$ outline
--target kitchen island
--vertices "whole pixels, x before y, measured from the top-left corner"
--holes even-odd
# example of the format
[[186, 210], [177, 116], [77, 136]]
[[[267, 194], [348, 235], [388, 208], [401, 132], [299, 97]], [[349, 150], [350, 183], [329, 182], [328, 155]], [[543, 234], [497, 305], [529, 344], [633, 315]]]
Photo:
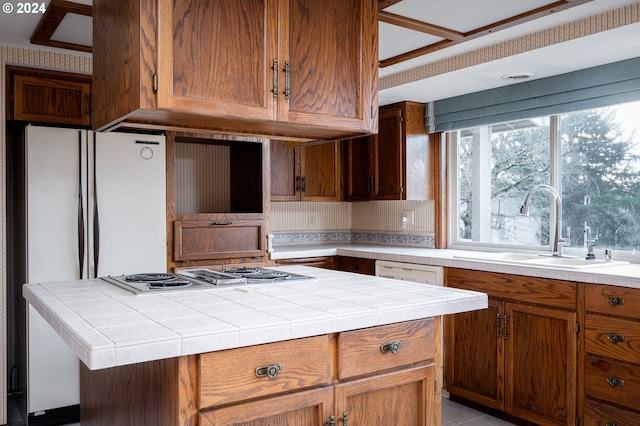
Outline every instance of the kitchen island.
[[300, 425], [320, 424], [350, 420], [366, 422], [367, 414], [383, 418], [393, 411], [406, 425], [436, 424], [439, 418], [440, 316], [488, 307], [486, 294], [301, 266], [290, 266], [281, 270], [315, 277], [310, 280], [134, 295], [99, 280], [24, 285], [24, 296], [70, 346], [81, 360], [81, 419], [83, 426], [106, 424], [226, 424], [258, 424], [268, 418], [272, 425], [291, 417]]

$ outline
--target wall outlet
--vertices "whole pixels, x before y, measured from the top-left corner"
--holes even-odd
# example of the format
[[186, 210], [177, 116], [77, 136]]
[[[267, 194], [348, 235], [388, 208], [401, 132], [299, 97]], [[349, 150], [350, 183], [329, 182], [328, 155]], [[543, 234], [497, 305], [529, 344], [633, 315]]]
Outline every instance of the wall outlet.
[[403, 217], [407, 219], [406, 220], [407, 224], [413, 225], [414, 223], [414, 211], [410, 210], [407, 210], [403, 211]]
[[315, 227], [317, 224], [317, 214], [315, 213], [310, 213], [308, 216], [308, 226], [311, 227]]

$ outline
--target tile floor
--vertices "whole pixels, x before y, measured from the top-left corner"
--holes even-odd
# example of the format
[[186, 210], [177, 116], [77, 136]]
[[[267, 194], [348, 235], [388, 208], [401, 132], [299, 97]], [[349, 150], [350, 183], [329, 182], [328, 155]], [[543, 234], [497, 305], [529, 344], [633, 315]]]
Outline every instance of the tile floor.
[[[512, 424], [507, 422], [451, 401], [447, 398], [443, 398], [442, 405], [442, 426], [506, 426]], [[18, 416], [11, 416], [12, 407], [10, 403], [9, 410], [9, 426], [21, 426], [25, 425]], [[79, 422], [65, 426], [80, 426]]]
[[442, 403], [442, 426], [506, 426], [512, 424], [460, 404], [453, 402], [446, 398], [443, 398]]

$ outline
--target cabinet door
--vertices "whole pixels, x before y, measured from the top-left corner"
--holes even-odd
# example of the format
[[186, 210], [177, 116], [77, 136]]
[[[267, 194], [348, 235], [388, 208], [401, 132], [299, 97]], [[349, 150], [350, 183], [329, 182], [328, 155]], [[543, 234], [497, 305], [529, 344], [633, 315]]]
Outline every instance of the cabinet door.
[[221, 259], [247, 257], [265, 257], [265, 243], [266, 239], [265, 228], [265, 221], [261, 220], [214, 221], [198, 220], [175, 220], [174, 225], [174, 261], [181, 261]]
[[199, 425], [222, 426], [240, 425], [247, 426], [315, 426], [327, 424], [329, 417], [333, 411], [333, 387], [327, 386], [310, 390], [238, 404], [201, 412], [199, 418]]
[[277, 0], [232, 0], [209, 2], [190, 0], [161, 0], [159, 4], [159, 39], [158, 108], [212, 116], [251, 119], [271, 120], [275, 118], [277, 104], [272, 91], [273, 74], [272, 63], [277, 57]]
[[343, 383], [336, 385], [335, 410], [336, 424], [371, 425], [434, 426], [439, 425], [439, 409], [434, 397], [435, 375], [435, 368], [433, 364], [428, 366], [421, 366]]
[[445, 366], [445, 388], [452, 394], [480, 403], [489, 407], [502, 410], [504, 405], [504, 372], [503, 349], [504, 345], [503, 324], [504, 319], [503, 302], [489, 297], [487, 309], [474, 311], [451, 315], [445, 317]]
[[377, 0], [334, 0], [328, 1], [306, 0], [286, 0], [281, 3], [280, 25], [283, 33], [280, 38], [280, 66], [289, 70], [284, 73], [283, 88], [285, 92], [279, 103], [279, 120], [291, 122], [330, 126], [337, 129], [369, 129], [375, 121], [377, 100], [377, 85], [375, 76], [377, 72]]
[[345, 141], [345, 198], [349, 201], [365, 201], [370, 199], [373, 190], [372, 183], [373, 177], [371, 167], [371, 153], [377, 136], [364, 137], [356, 138]]
[[381, 112], [379, 124], [379, 132], [375, 139], [375, 145], [373, 149], [375, 158], [373, 163], [374, 169], [373, 173], [374, 179], [374, 199], [383, 200], [399, 200], [403, 199], [404, 188], [403, 185], [403, 177], [405, 174], [405, 162], [403, 156], [403, 118], [401, 109], [397, 108], [389, 111]]
[[90, 107], [90, 100], [91, 84], [87, 83], [54, 79], [32, 76], [15, 75], [13, 82], [13, 107], [12, 118], [18, 120], [84, 126], [89, 126], [91, 122]]
[[292, 144], [286, 141], [272, 140], [270, 143], [270, 157], [271, 169], [270, 192], [272, 201], [300, 201], [299, 184], [300, 171], [299, 160], [300, 151]]
[[505, 412], [541, 425], [574, 424], [576, 413], [576, 314], [572, 312], [506, 302], [506, 315], [508, 319], [505, 352], [506, 367], [505, 400]]
[[302, 199], [308, 201], [341, 201], [341, 190], [340, 143], [336, 141], [320, 144], [307, 146], [298, 148], [302, 151], [301, 159], [302, 193]]

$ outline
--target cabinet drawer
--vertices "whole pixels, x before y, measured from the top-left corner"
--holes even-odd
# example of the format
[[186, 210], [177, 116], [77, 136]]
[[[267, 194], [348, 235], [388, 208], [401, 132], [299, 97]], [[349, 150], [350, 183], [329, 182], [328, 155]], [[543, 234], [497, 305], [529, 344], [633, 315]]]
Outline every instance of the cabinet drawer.
[[369, 275], [374, 275], [375, 271], [375, 260], [371, 259], [353, 257], [343, 256], [337, 256], [337, 269], [342, 271], [359, 273]]
[[249, 257], [258, 257], [265, 256], [265, 220], [219, 220], [176, 220], [174, 224], [174, 260], [178, 261]]
[[627, 317], [631, 318], [640, 319], [640, 290], [636, 289], [621, 287], [602, 285], [585, 284], [585, 308], [587, 311]]
[[446, 285], [452, 287], [487, 293], [491, 297], [528, 303], [534, 303], [547, 306], [575, 310], [577, 299], [576, 283], [568, 281], [532, 277], [452, 268], [448, 268], [446, 274]]
[[[372, 373], [405, 365], [433, 360], [434, 356], [434, 331], [433, 318], [428, 319], [388, 325], [340, 333], [338, 337], [338, 373], [339, 379], [343, 379]], [[397, 351], [393, 345], [397, 345]]]
[[640, 367], [622, 362], [616, 362], [590, 356], [585, 356], [585, 395], [637, 410], [640, 410], [640, 400], [637, 398], [640, 393]]
[[640, 325], [639, 321], [613, 318], [598, 315], [586, 314], [585, 319], [585, 348], [587, 352], [615, 359], [629, 362], [640, 363]]
[[[328, 335], [314, 337], [208, 353], [200, 356], [200, 409], [304, 388], [328, 383]], [[274, 366], [275, 377], [271, 378], [265, 375], [269, 366]], [[278, 366], [280, 371], [276, 373]]]
[[640, 414], [606, 404], [597, 402], [596, 401], [586, 400], [584, 407], [584, 426], [602, 426], [606, 425], [629, 426], [633, 426], [640, 425]]

